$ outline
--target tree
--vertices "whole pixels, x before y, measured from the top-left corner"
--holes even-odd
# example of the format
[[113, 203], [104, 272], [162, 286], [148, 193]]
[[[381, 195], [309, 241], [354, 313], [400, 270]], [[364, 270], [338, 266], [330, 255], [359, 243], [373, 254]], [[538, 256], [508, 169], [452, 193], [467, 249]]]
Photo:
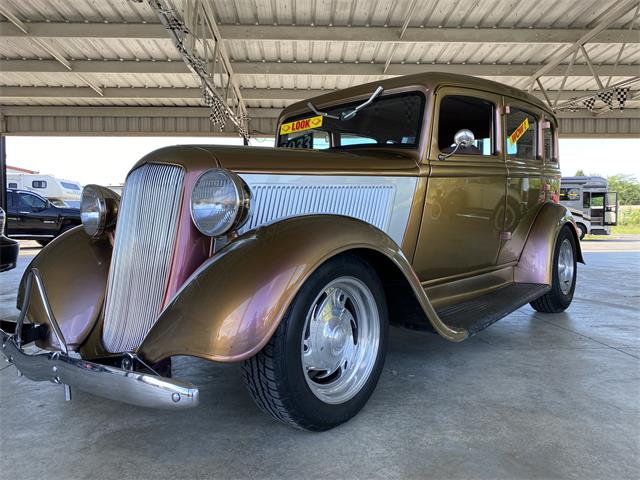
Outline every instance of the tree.
[[586, 176], [586, 172], [585, 174], [584, 170], [580, 169], [576, 171], [575, 176]]
[[634, 175], [624, 174], [619, 174], [607, 177], [609, 191], [618, 193], [618, 197], [620, 205], [640, 205], [640, 183]]

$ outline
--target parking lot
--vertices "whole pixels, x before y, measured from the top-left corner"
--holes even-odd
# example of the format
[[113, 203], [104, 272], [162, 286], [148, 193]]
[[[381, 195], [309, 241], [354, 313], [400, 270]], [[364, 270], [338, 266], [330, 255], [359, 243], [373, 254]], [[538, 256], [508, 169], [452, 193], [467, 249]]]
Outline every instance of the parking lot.
[[[40, 478], [209, 478], [224, 470], [226, 477], [306, 478], [401, 478], [414, 477], [457, 478], [636, 478], [640, 463], [637, 454], [640, 437], [640, 331], [637, 312], [640, 308], [640, 240], [634, 236], [583, 242], [587, 266], [579, 266], [578, 284], [573, 304], [565, 314], [541, 315], [527, 305], [462, 345], [450, 343], [433, 334], [393, 329], [386, 367], [372, 399], [355, 419], [336, 429], [319, 434], [297, 431], [276, 423], [260, 412], [246, 393], [237, 366], [219, 365], [187, 358], [175, 362], [175, 374], [201, 386], [201, 406], [196, 410], [174, 413], [146, 410], [75, 392], [73, 401], [65, 404], [61, 387], [17, 378], [15, 367], [5, 366], [0, 373], [1, 435], [0, 477], [7, 479]], [[15, 316], [15, 291], [22, 271], [39, 248], [24, 242], [17, 270], [2, 274], [0, 312], [4, 318]]]

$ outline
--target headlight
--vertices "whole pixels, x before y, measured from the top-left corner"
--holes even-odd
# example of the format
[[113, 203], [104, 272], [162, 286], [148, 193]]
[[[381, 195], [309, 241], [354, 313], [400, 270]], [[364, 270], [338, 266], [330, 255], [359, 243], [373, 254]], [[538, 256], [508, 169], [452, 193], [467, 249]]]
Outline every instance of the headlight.
[[86, 185], [82, 192], [80, 211], [81, 222], [87, 234], [93, 237], [99, 237], [108, 229], [112, 228], [115, 224], [119, 202], [119, 196], [110, 190], [97, 185]]
[[222, 169], [213, 169], [207, 171], [200, 176], [193, 189], [191, 196], [191, 215], [194, 223], [198, 230], [204, 234], [213, 237], [219, 236], [239, 227], [247, 220], [249, 205], [249, 193], [248, 189], [240, 177], [233, 173]]

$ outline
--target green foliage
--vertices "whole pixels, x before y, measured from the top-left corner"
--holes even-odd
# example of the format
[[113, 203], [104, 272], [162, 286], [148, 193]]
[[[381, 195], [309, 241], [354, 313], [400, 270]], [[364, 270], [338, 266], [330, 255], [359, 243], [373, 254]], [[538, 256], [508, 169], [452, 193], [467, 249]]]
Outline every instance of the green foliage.
[[618, 225], [623, 226], [640, 226], [640, 206], [634, 206], [629, 205], [625, 206], [620, 206], [618, 214]]
[[[608, 190], [612, 192], [618, 192], [619, 205], [640, 205], [640, 183], [634, 175], [624, 174], [619, 174], [607, 177], [608, 183]], [[638, 213], [640, 216], [640, 210]]]
[[575, 176], [586, 176], [586, 172], [585, 174], [584, 170], [580, 169], [576, 171]]

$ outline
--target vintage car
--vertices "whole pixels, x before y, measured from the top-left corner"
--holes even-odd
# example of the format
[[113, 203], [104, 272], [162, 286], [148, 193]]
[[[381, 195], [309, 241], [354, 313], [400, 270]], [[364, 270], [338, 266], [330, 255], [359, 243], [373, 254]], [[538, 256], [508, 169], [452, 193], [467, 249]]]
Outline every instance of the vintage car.
[[308, 430], [325, 430], [347, 421], [363, 407], [377, 384], [386, 354], [389, 324], [429, 329], [451, 342], [461, 342], [529, 302], [537, 312], [563, 312], [571, 304], [576, 281], [576, 261], [582, 261], [576, 227], [568, 210], [559, 204], [559, 174], [556, 119], [548, 107], [531, 95], [505, 85], [465, 76], [426, 73], [381, 81], [331, 93], [286, 107], [277, 122], [276, 149], [187, 145], [159, 149], [142, 158], [129, 172], [122, 197], [96, 184], [85, 187], [82, 196], [82, 227], [70, 230], [44, 248], [27, 269], [17, 296], [22, 315], [2, 333], [3, 354], [28, 378], [63, 384], [68, 398], [70, 387], [131, 404], [178, 409], [193, 407], [199, 403], [199, 391], [193, 384], [170, 377], [171, 356], [192, 356], [216, 362], [242, 362], [244, 378], [251, 396], [262, 410], [284, 423]]

